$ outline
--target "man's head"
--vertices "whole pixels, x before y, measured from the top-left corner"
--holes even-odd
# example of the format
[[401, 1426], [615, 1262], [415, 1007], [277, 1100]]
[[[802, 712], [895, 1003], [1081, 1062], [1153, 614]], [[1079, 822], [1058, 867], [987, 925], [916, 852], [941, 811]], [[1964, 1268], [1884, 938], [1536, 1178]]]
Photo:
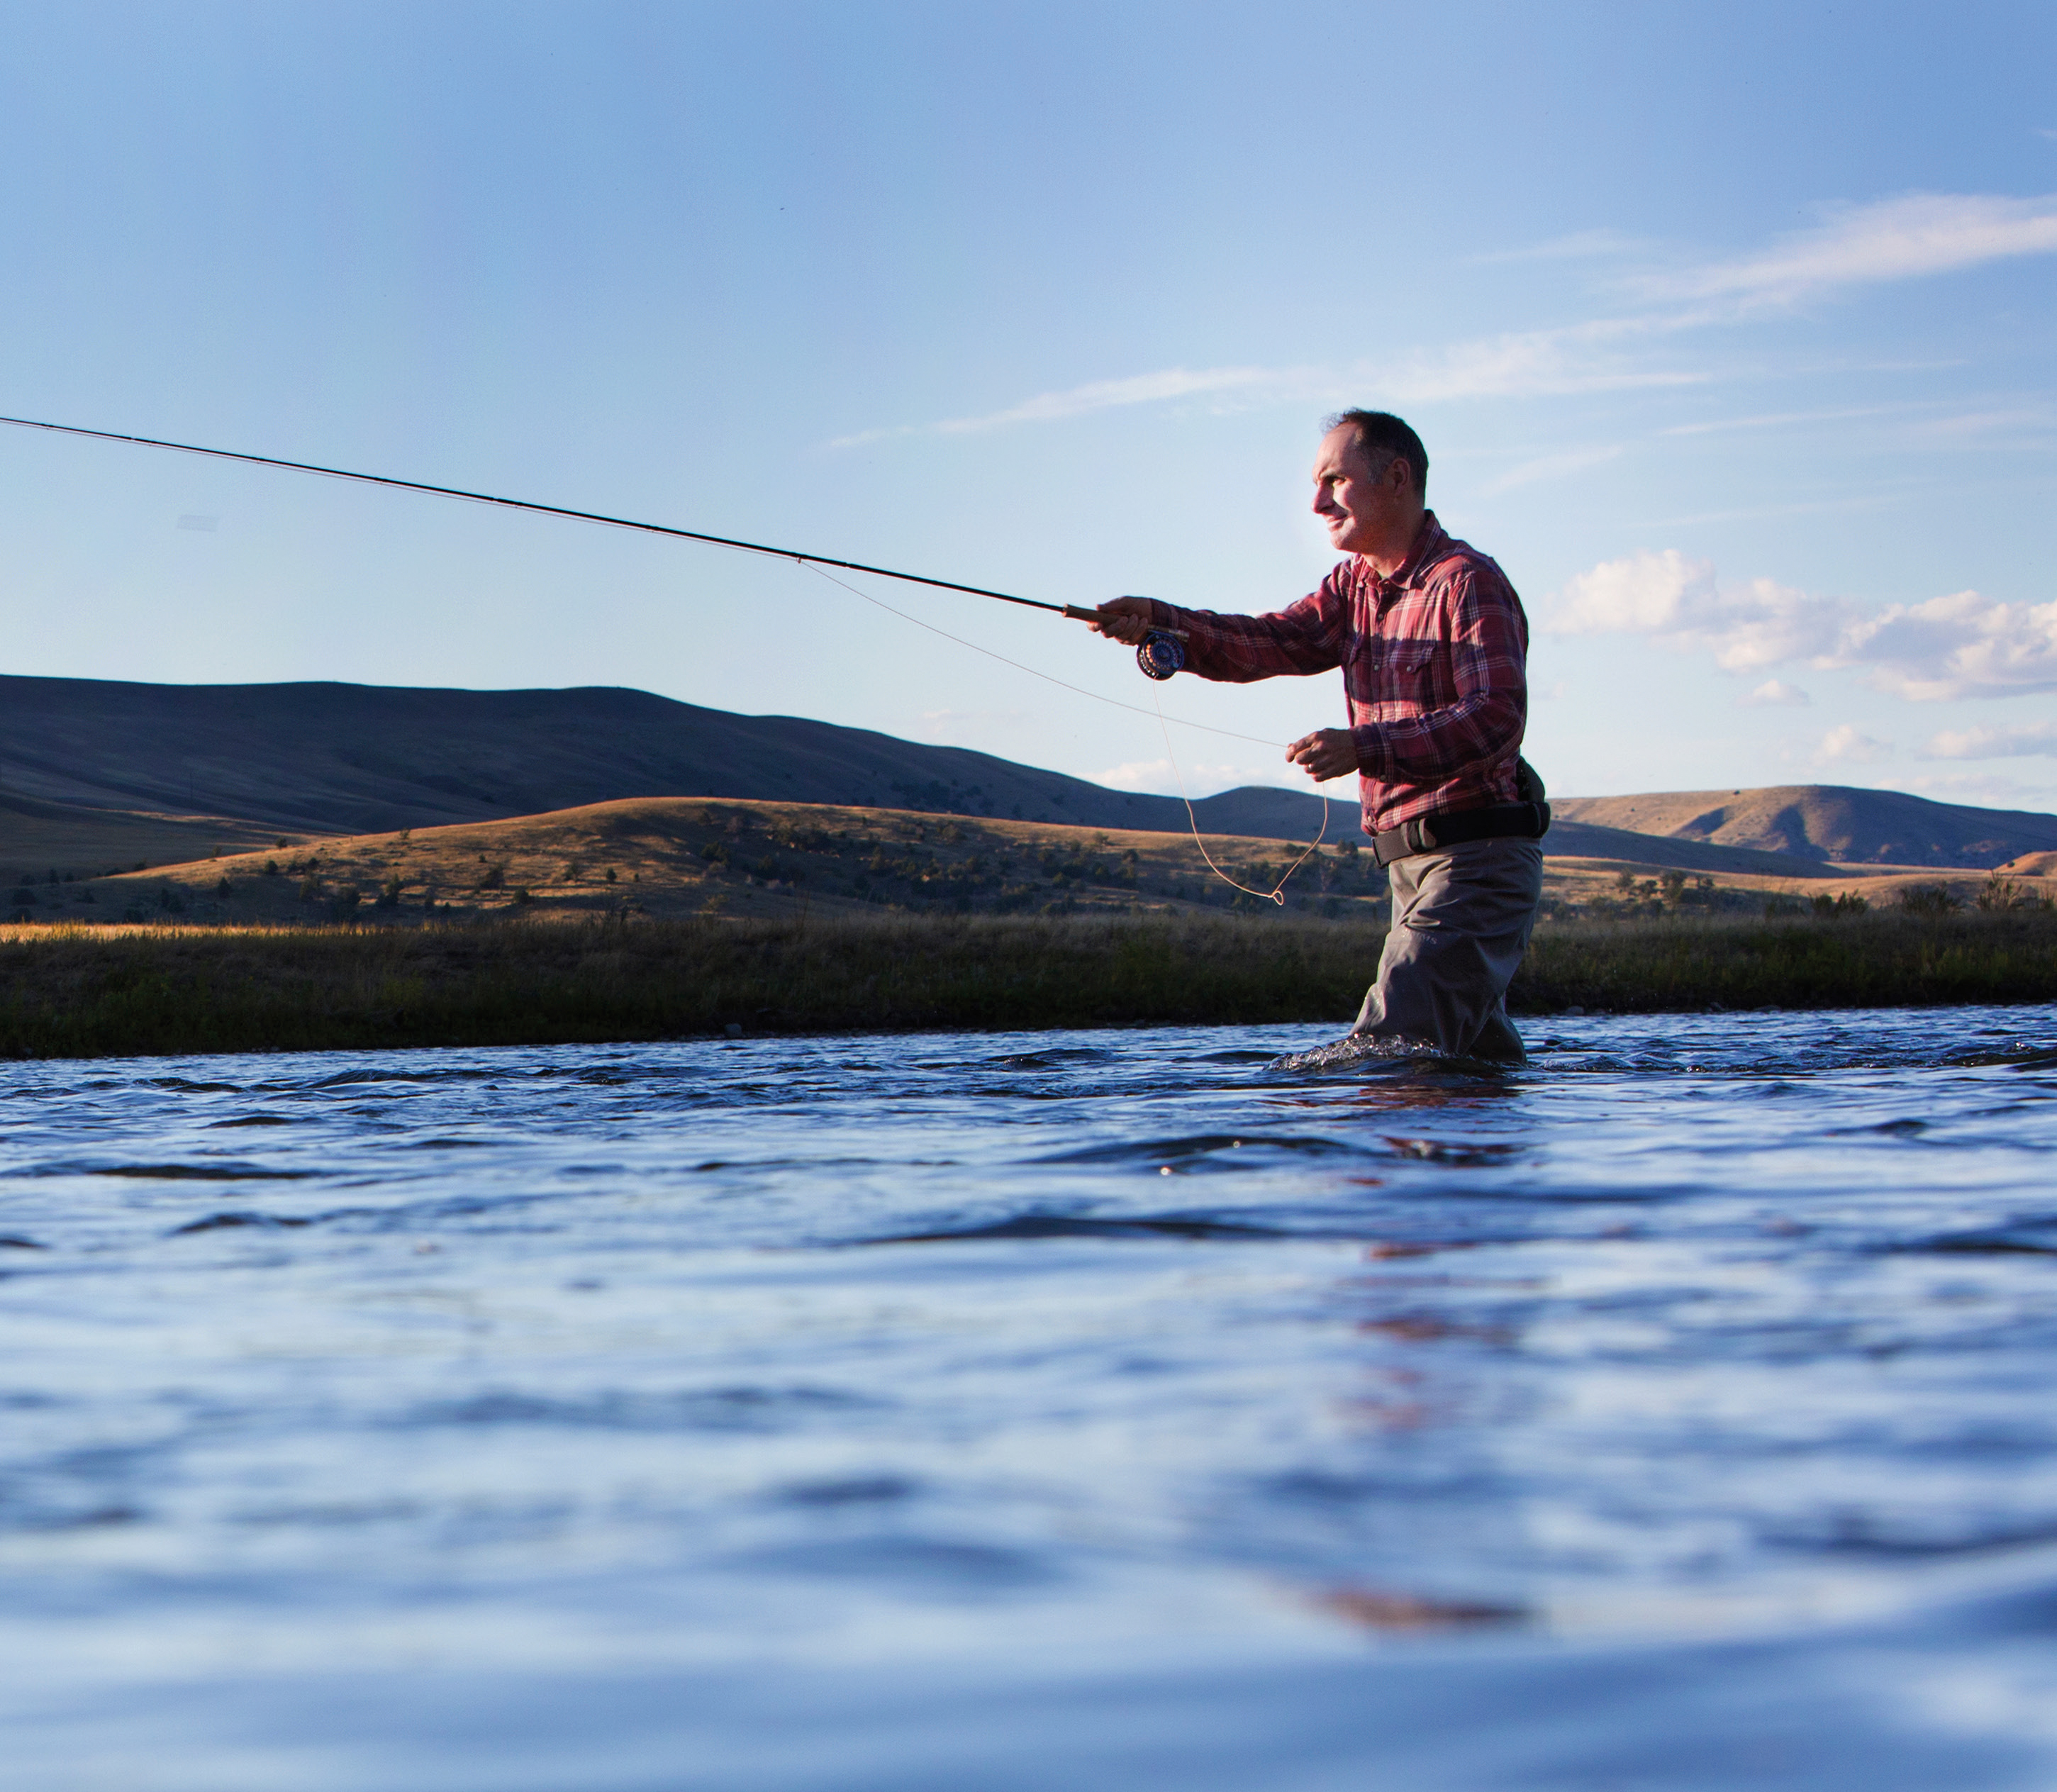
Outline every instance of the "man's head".
[[1331, 542], [1338, 550], [1362, 554], [1383, 574], [1398, 569], [1413, 545], [1422, 516], [1428, 458], [1417, 435], [1404, 421], [1389, 413], [1353, 410], [1330, 418], [1314, 471], [1316, 491], [1313, 507], [1327, 526]]

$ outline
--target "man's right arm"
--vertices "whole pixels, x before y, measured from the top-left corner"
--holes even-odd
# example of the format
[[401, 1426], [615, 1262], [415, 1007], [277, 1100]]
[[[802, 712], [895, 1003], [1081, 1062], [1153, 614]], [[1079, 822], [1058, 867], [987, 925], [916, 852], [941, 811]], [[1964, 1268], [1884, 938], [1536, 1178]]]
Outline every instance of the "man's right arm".
[[1258, 616], [1239, 616], [1188, 609], [1142, 597], [1121, 597], [1099, 607], [1098, 632], [1126, 643], [1139, 644], [1153, 628], [1183, 630], [1187, 669], [1216, 682], [1250, 682], [1281, 675], [1309, 675], [1333, 669], [1342, 663], [1347, 635], [1348, 597], [1341, 587], [1338, 568], [1315, 593], [1278, 613]]

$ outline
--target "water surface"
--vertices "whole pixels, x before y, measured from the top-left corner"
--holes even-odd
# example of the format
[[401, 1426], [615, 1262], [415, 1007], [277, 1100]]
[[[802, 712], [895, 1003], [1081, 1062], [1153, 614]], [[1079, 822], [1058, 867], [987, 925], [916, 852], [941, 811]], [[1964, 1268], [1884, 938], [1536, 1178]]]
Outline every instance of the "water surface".
[[1532, 1066], [1502, 1077], [1419, 1068], [1290, 1080], [1262, 1064], [1319, 1037], [1294, 1029], [1189, 1029], [30, 1064], [0, 1080], [0, 1655], [13, 1785], [176, 1792], [766, 1787], [2049, 1787], [2057, 1762], [2057, 1022], [2047, 1009], [1571, 1019], [1532, 1027]]

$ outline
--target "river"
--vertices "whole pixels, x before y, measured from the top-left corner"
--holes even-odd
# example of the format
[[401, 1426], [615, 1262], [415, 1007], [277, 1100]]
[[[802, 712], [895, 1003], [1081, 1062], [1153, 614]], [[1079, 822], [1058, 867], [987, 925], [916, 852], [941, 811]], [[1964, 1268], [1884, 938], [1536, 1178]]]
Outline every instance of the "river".
[[1419, 1067], [1290, 1079], [1263, 1068], [1306, 1029], [1184, 1029], [13, 1064], [0, 1081], [0, 1687], [10, 1786], [150, 1792], [563, 1792], [1307, 1789], [1983, 1789], [2057, 1784], [2057, 1019], [2029, 1009], [1562, 1019], [1528, 1025], [1534, 1062], [1501, 1077]]

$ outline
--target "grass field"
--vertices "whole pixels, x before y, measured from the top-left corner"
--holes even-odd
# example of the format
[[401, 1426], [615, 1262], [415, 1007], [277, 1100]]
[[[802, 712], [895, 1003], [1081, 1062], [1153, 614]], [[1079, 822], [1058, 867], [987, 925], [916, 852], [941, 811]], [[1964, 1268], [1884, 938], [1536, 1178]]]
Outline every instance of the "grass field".
[[[931, 914], [757, 919], [505, 921], [403, 928], [31, 927], [0, 930], [0, 1055], [18, 1057], [640, 1040], [723, 1033], [803, 1033], [937, 1028], [1031, 1029], [1149, 1023], [1348, 1023], [1377, 961], [1381, 927], [1296, 916], [961, 916]], [[2015, 910], [1767, 919], [1718, 917], [1544, 922], [1510, 997], [1517, 1014], [1947, 1004], [2057, 1001], [2057, 914]]]

